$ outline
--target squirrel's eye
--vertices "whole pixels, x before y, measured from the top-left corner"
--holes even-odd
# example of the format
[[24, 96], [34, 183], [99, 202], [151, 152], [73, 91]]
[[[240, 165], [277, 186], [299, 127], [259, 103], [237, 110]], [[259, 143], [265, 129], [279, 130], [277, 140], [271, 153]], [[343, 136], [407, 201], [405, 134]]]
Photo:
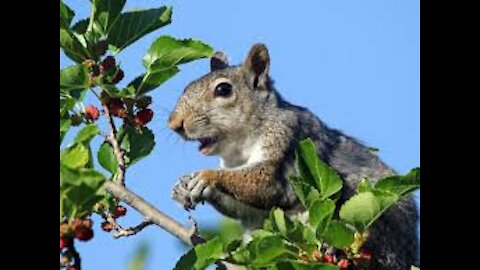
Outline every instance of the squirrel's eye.
[[215, 97], [219, 96], [222, 97], [226, 97], [230, 96], [230, 95], [232, 91], [232, 85], [228, 83], [224, 82], [219, 84], [215, 87], [215, 91], [214, 93]]

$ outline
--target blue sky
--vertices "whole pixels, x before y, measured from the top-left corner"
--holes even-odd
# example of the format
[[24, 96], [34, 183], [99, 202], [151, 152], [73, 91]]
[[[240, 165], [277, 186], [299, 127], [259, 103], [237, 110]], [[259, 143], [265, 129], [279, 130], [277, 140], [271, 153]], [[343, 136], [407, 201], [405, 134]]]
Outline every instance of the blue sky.
[[[228, 54], [231, 63], [241, 63], [252, 44], [262, 42], [268, 46], [271, 58], [271, 73], [277, 88], [287, 100], [309, 108], [330, 126], [341, 130], [380, 150], [379, 155], [401, 174], [420, 164], [420, 117], [419, 1], [298, 1], [294, 2], [262, 1], [192, 1], [140, 1], [128, 0], [126, 8], [143, 8], [173, 5], [172, 24], [154, 32], [119, 54], [117, 58], [126, 74], [122, 86], [143, 72], [141, 60], [151, 43], [161, 35], [170, 35], [177, 38], [197, 38]], [[164, 212], [183, 223], [188, 224], [187, 213], [170, 199], [171, 188], [181, 175], [200, 169], [218, 167], [218, 158], [202, 156], [197, 150], [197, 143], [184, 143], [166, 127], [166, 120], [182, 90], [190, 81], [208, 72], [209, 60], [200, 60], [180, 67], [181, 72], [153, 92], [154, 121], [148, 125], [156, 136], [156, 145], [153, 154], [133, 166], [127, 173], [127, 185]], [[83, 258], [83, 269], [126, 269], [127, 262], [139, 242], [146, 241], [152, 247], [146, 269], [172, 269], [182, 252], [175, 238], [158, 228], [152, 227], [133, 237], [116, 240], [99, 229], [100, 220], [96, 217], [94, 240], [77, 245]], [[202, 226], [213, 224], [222, 217], [206, 205], [198, 208], [192, 214]], [[71, 0], [65, 2], [76, 11], [75, 21], [89, 15], [89, 1]], [[142, 218], [130, 207], [128, 215], [120, 220], [124, 226], [136, 225]], [[60, 53], [60, 68], [73, 64]], [[66, 138], [67, 145], [76, 130], [71, 130]], [[96, 104], [94, 98], [88, 97], [85, 104]], [[102, 142], [99, 137], [93, 141], [94, 148]]]

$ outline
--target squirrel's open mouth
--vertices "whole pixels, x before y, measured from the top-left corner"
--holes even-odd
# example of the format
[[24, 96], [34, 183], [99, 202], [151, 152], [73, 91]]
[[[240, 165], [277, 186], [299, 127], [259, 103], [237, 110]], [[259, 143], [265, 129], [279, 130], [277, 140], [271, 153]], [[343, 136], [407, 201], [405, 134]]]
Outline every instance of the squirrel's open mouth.
[[199, 138], [198, 141], [200, 142], [199, 149], [199, 150], [202, 154], [207, 155], [213, 150], [213, 147], [217, 140], [216, 138], [210, 137], [205, 137], [203, 138]]

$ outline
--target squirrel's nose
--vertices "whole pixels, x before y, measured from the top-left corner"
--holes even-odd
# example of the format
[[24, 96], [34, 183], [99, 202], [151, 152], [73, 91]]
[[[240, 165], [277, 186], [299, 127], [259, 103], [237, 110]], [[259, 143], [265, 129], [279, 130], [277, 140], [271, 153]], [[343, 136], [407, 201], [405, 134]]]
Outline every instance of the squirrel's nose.
[[168, 124], [169, 128], [173, 130], [178, 133], [183, 134], [184, 132], [184, 122], [182, 117], [178, 116], [178, 114], [174, 113], [172, 114], [171, 114], [168, 120]]

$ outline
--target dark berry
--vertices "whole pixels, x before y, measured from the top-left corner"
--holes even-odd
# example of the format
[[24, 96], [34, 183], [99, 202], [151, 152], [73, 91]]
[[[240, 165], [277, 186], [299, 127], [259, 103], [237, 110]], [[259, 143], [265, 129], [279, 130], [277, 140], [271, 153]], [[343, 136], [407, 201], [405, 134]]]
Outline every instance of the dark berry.
[[114, 85], [115, 84], [121, 81], [124, 77], [124, 73], [122, 69], [118, 69], [114, 76], [112, 77], [111, 81]]
[[134, 120], [135, 124], [138, 126], [143, 126], [147, 123], [151, 121], [153, 117], [153, 112], [152, 110], [147, 108], [148, 109], [143, 109], [136, 114]]
[[120, 217], [125, 215], [127, 210], [125, 207], [121, 206], [117, 206], [115, 210], [115, 216]]
[[87, 241], [93, 238], [93, 230], [82, 225], [76, 227], [74, 232], [75, 236], [78, 240], [85, 241]]
[[99, 111], [95, 106], [91, 105], [90, 105], [85, 108], [85, 115], [86, 119], [88, 119], [92, 121], [96, 121], [99, 117]]
[[112, 56], [107, 56], [100, 64], [99, 69], [102, 74], [106, 73], [111, 70], [111, 69], [115, 67], [116, 63], [115, 58]]
[[100, 75], [100, 70], [98, 66], [94, 65], [90, 70], [89, 77], [90, 75], [90, 79], [93, 79], [93, 77], [96, 77]]
[[102, 230], [106, 231], [104, 232], [109, 232], [113, 229], [113, 225], [109, 222], [107, 221], [103, 221], [105, 222], [102, 222], [101, 226]]
[[126, 112], [125, 107], [123, 101], [117, 98], [113, 99], [111, 99], [109, 105], [110, 114], [113, 116], [114, 116], [122, 118], [126, 116]]
[[143, 109], [148, 107], [152, 102], [152, 100], [151, 96], [141, 96], [136, 102], [137, 109], [138, 108]]

